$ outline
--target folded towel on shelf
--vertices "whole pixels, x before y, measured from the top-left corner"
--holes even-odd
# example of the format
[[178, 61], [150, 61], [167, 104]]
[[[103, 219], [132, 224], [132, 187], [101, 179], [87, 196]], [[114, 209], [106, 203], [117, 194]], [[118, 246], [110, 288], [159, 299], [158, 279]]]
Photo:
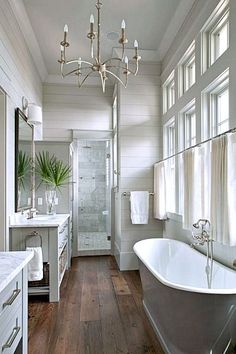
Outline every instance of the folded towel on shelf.
[[29, 251], [33, 251], [34, 253], [34, 255], [30, 262], [28, 264], [28, 281], [38, 281], [43, 279], [43, 262], [42, 247], [26, 247], [26, 250]]
[[130, 192], [131, 212], [131, 218], [132, 224], [148, 224], [149, 210], [149, 192], [147, 191], [133, 191], [131, 192]]

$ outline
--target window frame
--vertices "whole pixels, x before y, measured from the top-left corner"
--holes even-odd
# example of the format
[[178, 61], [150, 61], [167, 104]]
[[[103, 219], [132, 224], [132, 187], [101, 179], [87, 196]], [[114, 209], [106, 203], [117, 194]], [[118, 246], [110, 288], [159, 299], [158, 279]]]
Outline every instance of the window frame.
[[[178, 97], [180, 98], [186, 92], [195, 84], [196, 80], [196, 69], [195, 48], [195, 39], [190, 45], [182, 57], [178, 64]], [[194, 76], [193, 74], [194, 79], [192, 83], [190, 82], [189, 77], [190, 77], [189, 72], [189, 68], [191, 64], [192, 66], [194, 62]]]
[[[222, 0], [218, 5], [211, 15], [208, 20], [203, 27], [201, 31], [201, 70], [202, 74], [206, 72], [208, 68], [210, 68], [228, 49], [230, 44], [229, 37], [229, 0]], [[221, 54], [217, 56], [216, 53], [215, 36], [228, 22], [227, 33], [227, 46], [225, 50]]]
[[173, 70], [165, 82], [162, 87], [163, 97], [163, 114], [165, 114], [175, 103], [175, 87], [176, 87], [175, 83], [174, 70]]
[[[207, 88], [202, 91], [202, 120], [201, 124], [202, 128], [201, 135], [201, 140], [205, 140], [213, 137], [221, 133], [218, 132], [218, 128], [217, 105], [217, 96], [223, 92], [228, 89], [229, 91], [229, 67], [224, 72], [213, 81]], [[230, 124], [230, 117], [228, 117], [228, 121]], [[229, 107], [229, 99], [228, 101], [228, 109]]]

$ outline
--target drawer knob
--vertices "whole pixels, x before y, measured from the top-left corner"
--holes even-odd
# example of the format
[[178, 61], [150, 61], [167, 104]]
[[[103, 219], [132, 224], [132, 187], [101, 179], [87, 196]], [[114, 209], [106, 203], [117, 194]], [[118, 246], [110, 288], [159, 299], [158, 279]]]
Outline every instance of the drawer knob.
[[7, 301], [3, 303], [3, 307], [9, 306], [12, 305], [12, 304], [19, 294], [20, 294], [21, 290], [19, 289], [15, 289], [10, 297]]
[[2, 347], [2, 351], [4, 351], [6, 349], [11, 347], [14, 342], [14, 341], [18, 334], [20, 330], [20, 328], [21, 327], [17, 326], [13, 328], [12, 332], [7, 341]]

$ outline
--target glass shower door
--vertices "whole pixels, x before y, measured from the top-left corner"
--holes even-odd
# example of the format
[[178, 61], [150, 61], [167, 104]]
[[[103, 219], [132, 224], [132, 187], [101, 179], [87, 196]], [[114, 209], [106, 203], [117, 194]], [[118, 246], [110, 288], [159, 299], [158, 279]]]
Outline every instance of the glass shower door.
[[111, 246], [110, 236], [111, 228], [110, 198], [111, 194], [110, 171], [111, 158], [110, 151], [110, 140], [98, 141], [92, 140], [84, 141], [80, 140], [78, 143], [78, 255], [110, 254]]

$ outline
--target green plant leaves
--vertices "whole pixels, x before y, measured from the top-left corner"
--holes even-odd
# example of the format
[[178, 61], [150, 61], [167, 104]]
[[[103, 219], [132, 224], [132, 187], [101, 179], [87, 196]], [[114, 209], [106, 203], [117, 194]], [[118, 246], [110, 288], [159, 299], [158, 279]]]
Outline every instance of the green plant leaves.
[[69, 180], [71, 171], [71, 167], [55, 157], [55, 155], [50, 155], [48, 151], [43, 151], [35, 155], [36, 157], [35, 171], [36, 175], [38, 175], [41, 180], [40, 184], [45, 183], [47, 188], [51, 188], [58, 189], [63, 186], [69, 183]]
[[26, 175], [32, 171], [32, 160], [30, 156], [26, 153], [21, 150], [18, 152], [17, 161], [17, 167], [18, 185], [18, 189], [22, 189], [21, 188], [25, 189], [25, 185], [24, 184], [26, 176]]

